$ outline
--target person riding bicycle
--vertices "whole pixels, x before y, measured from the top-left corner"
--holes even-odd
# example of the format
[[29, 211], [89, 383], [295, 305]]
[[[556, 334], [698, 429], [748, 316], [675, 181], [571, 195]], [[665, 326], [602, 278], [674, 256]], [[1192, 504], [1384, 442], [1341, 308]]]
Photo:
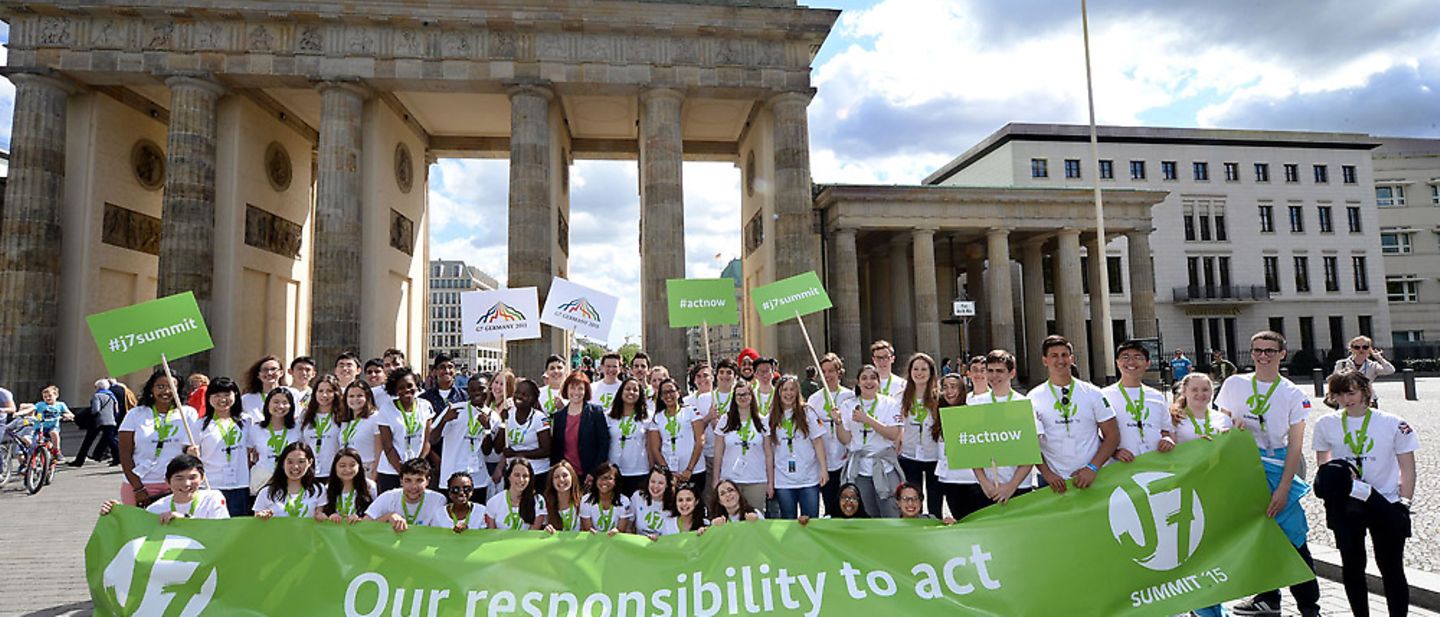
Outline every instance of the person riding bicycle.
[[[28, 412], [34, 415], [37, 425], [35, 434], [48, 436], [55, 451], [60, 452], [59, 422], [63, 420], [72, 422], [75, 418], [64, 402], [58, 401], [59, 391], [58, 386], [50, 385], [43, 389], [41, 393], [42, 401], [37, 403]], [[21, 414], [27, 413], [23, 408]]]

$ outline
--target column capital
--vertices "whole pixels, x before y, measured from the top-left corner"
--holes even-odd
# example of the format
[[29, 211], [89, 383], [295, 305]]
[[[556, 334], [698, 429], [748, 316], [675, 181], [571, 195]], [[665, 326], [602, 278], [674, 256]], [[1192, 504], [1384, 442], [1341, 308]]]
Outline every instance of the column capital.
[[1060, 229], [1055, 232], [1057, 236], [1066, 237], [1074, 237], [1078, 239], [1081, 234], [1081, 230], [1077, 228], [1072, 228], [1069, 227]]
[[367, 87], [363, 83], [359, 78], [347, 77], [336, 77], [312, 80], [313, 87], [322, 94], [329, 90], [336, 89], [348, 92], [358, 96], [362, 99], [367, 99], [372, 95], [372, 91]]
[[925, 236], [929, 236], [933, 242], [934, 235], [938, 232], [938, 227], [917, 227], [911, 230], [911, 239], [918, 238]]
[[660, 98], [667, 98], [680, 102], [685, 99], [685, 94], [681, 91], [671, 87], [665, 86], [651, 86], [642, 90], [640, 94], [640, 101], [645, 102], [651, 99]]
[[175, 71], [169, 72], [157, 73], [157, 77], [162, 78], [166, 86], [172, 90], [183, 87], [190, 87], [205, 91], [217, 97], [224, 95], [226, 91], [226, 87], [214, 78], [213, 74], [207, 71]]
[[991, 228], [986, 232], [987, 237], [1007, 237], [1013, 229], [1010, 227], [1000, 226]]
[[1139, 227], [1122, 232], [1127, 238], [1133, 236], [1142, 235], [1147, 236], [1153, 232], [1153, 227], [1146, 226], [1144, 227]]
[[513, 81], [505, 82], [507, 96], [512, 100], [518, 96], [524, 95], [539, 96], [548, 101], [553, 100], [555, 95], [552, 82], [545, 80], [519, 80]]
[[6, 77], [17, 85], [22, 82], [41, 84], [60, 90], [67, 94], [75, 94], [84, 90], [83, 86], [60, 73], [52, 69], [44, 67], [7, 67], [0, 67], [0, 76]]
[[858, 232], [858, 229], [851, 227], [838, 227], [834, 229], [834, 233], [838, 236], [849, 236], [852, 241]]
[[891, 246], [902, 248], [909, 244], [911, 237], [903, 234], [898, 233], [891, 236], [888, 241]]
[[807, 107], [815, 95], [817, 91], [813, 88], [802, 90], [780, 92], [772, 96], [766, 101], [769, 106], [773, 107], [784, 104], [799, 104]]

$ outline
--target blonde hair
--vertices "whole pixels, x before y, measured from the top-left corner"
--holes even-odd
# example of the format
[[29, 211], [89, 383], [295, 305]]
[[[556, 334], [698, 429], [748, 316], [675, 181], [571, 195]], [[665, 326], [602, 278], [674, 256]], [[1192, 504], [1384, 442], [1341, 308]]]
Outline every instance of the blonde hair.
[[58, 399], [60, 392], [58, 386], [52, 384], [42, 389], [41, 393], [42, 397], [46, 392], [53, 392]]
[[1189, 416], [1188, 407], [1189, 402], [1187, 401], [1184, 393], [1187, 386], [1193, 381], [1204, 380], [1212, 388], [1212, 404], [1215, 382], [1205, 373], [1193, 372], [1188, 374], [1175, 385], [1175, 395], [1170, 410], [1173, 421], [1178, 421]]

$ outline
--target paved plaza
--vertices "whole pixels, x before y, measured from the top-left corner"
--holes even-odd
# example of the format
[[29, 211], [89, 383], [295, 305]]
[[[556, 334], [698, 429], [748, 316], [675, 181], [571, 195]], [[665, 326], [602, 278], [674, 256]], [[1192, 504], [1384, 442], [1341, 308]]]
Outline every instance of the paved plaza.
[[[95, 523], [97, 504], [115, 495], [121, 478], [117, 468], [91, 463], [80, 469], [61, 466], [54, 484], [33, 497], [25, 494], [15, 479], [0, 490], [0, 542], [6, 574], [0, 588], [0, 616], [90, 615], [91, 607], [84, 579], [83, 548]], [[1440, 571], [1440, 545], [1436, 533], [1440, 520], [1432, 504], [1440, 489], [1440, 476], [1432, 472], [1440, 465], [1440, 441], [1429, 436], [1440, 435], [1440, 418], [1428, 410], [1440, 399], [1440, 378], [1420, 381], [1421, 402], [1405, 402], [1399, 382], [1380, 384], [1379, 392], [1386, 409], [1406, 417], [1420, 434], [1425, 454], [1419, 457], [1420, 482], [1415, 495], [1415, 536], [1407, 547], [1407, 566], [1432, 572]], [[1328, 615], [1344, 615], [1349, 613], [1340, 584], [1321, 579], [1323, 603]], [[1320, 504], [1311, 497], [1306, 505], [1312, 516], [1312, 542], [1329, 546], [1334, 542], [1323, 526]], [[73, 427], [68, 424], [62, 441], [71, 454], [81, 441]], [[1378, 615], [1384, 612], [1383, 597], [1371, 595], [1372, 606]], [[1437, 615], [1428, 611], [1412, 610], [1413, 615]], [[1293, 605], [1287, 604], [1287, 615], [1294, 614]]]

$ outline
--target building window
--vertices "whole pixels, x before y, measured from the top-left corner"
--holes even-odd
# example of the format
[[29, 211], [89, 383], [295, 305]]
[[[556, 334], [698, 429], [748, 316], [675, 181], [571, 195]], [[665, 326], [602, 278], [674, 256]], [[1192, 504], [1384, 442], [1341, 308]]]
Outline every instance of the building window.
[[1403, 186], [1378, 186], [1376, 189], [1376, 203], [1377, 207], [1402, 207], [1406, 205], [1405, 191]]
[[1310, 282], [1308, 274], [1308, 257], [1303, 255], [1297, 255], [1293, 257], [1295, 276], [1296, 291], [1299, 293], [1306, 293], [1310, 292]]
[[1278, 293], [1281, 291], [1280, 286], [1280, 278], [1278, 256], [1267, 255], [1263, 256], [1264, 276], [1265, 283], [1267, 290], [1272, 293]]
[[1356, 166], [1350, 165], [1342, 165], [1342, 180], [1344, 184], [1357, 184]]
[[1112, 295], [1121, 294], [1124, 292], [1121, 259], [1119, 256], [1107, 256], [1106, 264], [1107, 266], [1107, 276], [1109, 280], [1109, 290]]
[[1256, 182], [1264, 183], [1268, 183], [1270, 179], [1269, 167], [1268, 163], [1255, 163], [1254, 167]]
[[1440, 205], [1440, 185], [1432, 184], [1430, 186], [1432, 205]]
[[1269, 330], [1284, 335], [1284, 317], [1270, 317], [1268, 321]]
[[1068, 179], [1081, 179], [1081, 174], [1080, 161], [1077, 159], [1067, 159], [1064, 161], [1065, 171], [1065, 177]]
[[1388, 301], [1394, 303], [1418, 303], [1420, 279], [1414, 275], [1386, 276], [1386, 288]]
[[1303, 206], [1292, 205], [1288, 207], [1290, 230], [1293, 233], [1304, 233]]
[[1146, 180], [1146, 163], [1142, 160], [1133, 160], [1129, 162], [1130, 170], [1130, 176], [1132, 180]]
[[1357, 206], [1347, 206], [1347, 220], [1350, 233], [1362, 233], [1361, 209]]
[[1195, 220], [1193, 210], [1188, 209], [1184, 214], [1183, 222], [1184, 232], [1185, 241], [1196, 241]]
[[1338, 292], [1340, 287], [1338, 269], [1338, 257], [1334, 256], [1322, 256], [1322, 264], [1324, 275], [1325, 290], [1328, 292]]
[[1373, 320], [1371, 315], [1357, 315], [1359, 335], [1373, 338]]
[[1343, 316], [1331, 316], [1328, 318], [1329, 334], [1329, 345], [1332, 350], [1340, 350], [1346, 348], [1344, 333], [1344, 320]]
[[1397, 330], [1392, 332], [1392, 343], [1398, 346], [1408, 343], [1422, 342], [1424, 340], [1423, 335], [1423, 331], [1419, 330]]
[[1274, 219], [1273, 206], [1269, 205], [1260, 205], [1259, 210], [1260, 232], [1265, 233], [1272, 233], [1275, 231], [1274, 226]]
[[1039, 158], [1031, 158], [1031, 172], [1032, 178], [1048, 178], [1048, 163], [1047, 159]]
[[1099, 171], [1101, 179], [1114, 179], [1113, 166], [1113, 160], [1099, 160]]
[[1411, 234], [1407, 232], [1382, 232], [1380, 235], [1383, 254], [1410, 254], [1413, 250], [1411, 239]]
[[1314, 317], [1299, 317], [1300, 343], [1300, 351], [1312, 353], [1315, 348], [1314, 325]]
[[1192, 165], [1194, 180], [1197, 181], [1209, 181], [1208, 166], [1208, 162], [1193, 162]]
[[1209, 215], [1202, 213], [1199, 217], [1199, 222], [1200, 236], [1202, 241], [1212, 241], [1212, 235]]
[[1285, 177], [1285, 182], [1290, 183], [1299, 183], [1298, 168], [1298, 164], [1285, 164], [1283, 165]]
[[1225, 220], [1226, 218], [1222, 209], [1214, 214], [1213, 218], [1215, 227], [1215, 240], [1223, 242], [1228, 241], [1228, 233]]
[[1354, 285], [1355, 292], [1368, 292], [1368, 269], [1366, 256], [1362, 255], [1352, 256], [1352, 265]]
[[1318, 224], [1320, 233], [1333, 233], [1333, 227], [1332, 206], [1318, 206]]
[[1178, 178], [1177, 165], [1175, 161], [1162, 161], [1162, 176], [1163, 180], [1177, 180]]
[[1225, 181], [1230, 182], [1236, 182], [1240, 181], [1238, 167], [1239, 169], [1239, 164], [1234, 162], [1224, 162]]
[[1324, 184], [1328, 183], [1328, 165], [1316, 164], [1313, 167], [1313, 172], [1315, 183], [1320, 184]]

